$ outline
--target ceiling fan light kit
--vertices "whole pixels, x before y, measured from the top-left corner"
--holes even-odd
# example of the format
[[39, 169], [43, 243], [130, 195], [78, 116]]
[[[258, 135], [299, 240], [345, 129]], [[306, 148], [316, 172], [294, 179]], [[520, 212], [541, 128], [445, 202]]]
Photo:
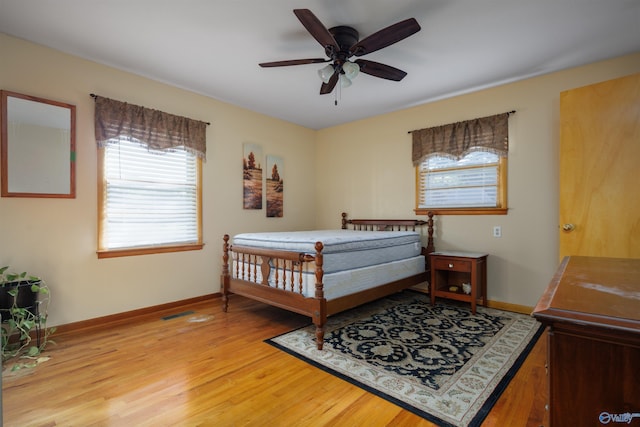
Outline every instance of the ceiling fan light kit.
[[317, 72], [322, 82], [320, 90], [320, 95], [331, 93], [340, 81], [340, 87], [347, 87], [351, 85], [353, 80], [361, 72], [376, 77], [394, 81], [400, 81], [406, 76], [406, 72], [385, 64], [363, 59], [349, 60], [353, 56], [359, 57], [386, 47], [398, 42], [421, 30], [421, 28], [414, 18], [410, 18], [385, 28], [359, 41], [359, 34], [354, 28], [346, 26], [338, 26], [327, 29], [315, 15], [309, 9], [294, 9], [294, 13], [306, 29], [322, 46], [328, 59], [320, 58], [289, 60], [261, 63], [260, 67], [274, 67], [331, 62]]
[[348, 61], [343, 64], [342, 68], [344, 72], [344, 74], [349, 80], [353, 80], [358, 74], [360, 70], [359, 64], [351, 62]]
[[352, 84], [352, 83], [351, 79], [350, 79], [343, 74], [342, 73], [339, 77], [340, 84], [341, 88], [345, 88], [351, 86]]
[[335, 71], [333, 65], [329, 64], [322, 68], [322, 69], [318, 70], [318, 74], [320, 78], [324, 83], [328, 83], [334, 72]]

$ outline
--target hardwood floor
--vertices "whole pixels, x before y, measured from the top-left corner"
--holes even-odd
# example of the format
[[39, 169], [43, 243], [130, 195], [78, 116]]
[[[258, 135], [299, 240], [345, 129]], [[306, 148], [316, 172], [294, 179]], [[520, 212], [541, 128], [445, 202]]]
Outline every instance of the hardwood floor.
[[[57, 343], [44, 353], [52, 358], [35, 368], [3, 373], [4, 426], [266, 426], [433, 426], [433, 424], [385, 400], [337, 378], [268, 345], [263, 340], [309, 323], [307, 318], [237, 296], [231, 296], [229, 313], [222, 313], [220, 299], [214, 299], [137, 317], [126, 321], [52, 336]], [[546, 387], [544, 362], [546, 358], [546, 335], [543, 334], [520, 370], [489, 414], [483, 426], [540, 426], [543, 422]], [[187, 311], [194, 313], [165, 320], [161, 317]]]

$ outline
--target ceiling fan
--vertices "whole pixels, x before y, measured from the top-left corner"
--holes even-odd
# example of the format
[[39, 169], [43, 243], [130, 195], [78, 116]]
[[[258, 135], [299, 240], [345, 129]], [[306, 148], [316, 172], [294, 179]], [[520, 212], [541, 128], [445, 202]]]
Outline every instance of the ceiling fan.
[[349, 86], [353, 78], [360, 72], [388, 80], [399, 81], [403, 79], [407, 73], [401, 70], [385, 64], [364, 59], [349, 60], [352, 56], [360, 57], [386, 47], [407, 38], [422, 29], [414, 18], [410, 18], [385, 28], [359, 41], [359, 34], [354, 28], [347, 26], [338, 26], [327, 29], [315, 15], [309, 9], [294, 9], [293, 11], [306, 29], [323, 47], [328, 58], [317, 58], [290, 60], [260, 63], [260, 67], [275, 67], [332, 62], [317, 72], [323, 81], [320, 90], [320, 95], [331, 93], [340, 80], [341, 87]]

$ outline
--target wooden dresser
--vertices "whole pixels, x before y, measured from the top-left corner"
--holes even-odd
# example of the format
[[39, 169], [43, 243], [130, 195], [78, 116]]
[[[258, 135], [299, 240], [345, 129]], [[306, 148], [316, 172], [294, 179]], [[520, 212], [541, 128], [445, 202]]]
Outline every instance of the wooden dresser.
[[640, 259], [630, 259], [587, 257], [566, 257], [533, 312], [533, 316], [548, 327], [548, 343], [549, 427], [577, 426], [626, 425], [640, 425]]

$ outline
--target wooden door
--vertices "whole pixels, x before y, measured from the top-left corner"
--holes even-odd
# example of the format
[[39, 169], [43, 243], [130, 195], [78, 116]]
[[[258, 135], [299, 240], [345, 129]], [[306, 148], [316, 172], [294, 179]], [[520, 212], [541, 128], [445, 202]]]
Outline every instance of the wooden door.
[[640, 258], [640, 73], [564, 92], [560, 96], [560, 210], [559, 214], [560, 234], [560, 258], [570, 255], [634, 258]]

